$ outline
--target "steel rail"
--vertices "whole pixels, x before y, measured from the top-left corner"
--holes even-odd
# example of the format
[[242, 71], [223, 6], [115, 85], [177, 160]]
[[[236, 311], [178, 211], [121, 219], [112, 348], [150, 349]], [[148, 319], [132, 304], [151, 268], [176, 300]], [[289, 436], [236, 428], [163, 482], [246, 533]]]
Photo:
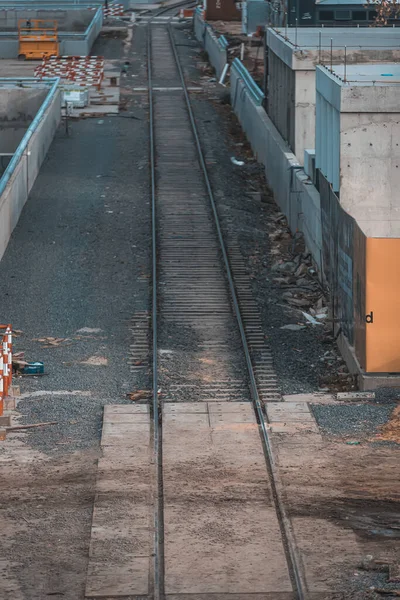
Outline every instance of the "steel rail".
[[[159, 8], [157, 13], [156, 11], [152, 18], [155, 18], [163, 14], [173, 10], [177, 8], [180, 8], [185, 6], [189, 6], [189, 7], [198, 5], [197, 4], [197, 2], [192, 0], [185, 0], [180, 2], [166, 6], [160, 9]], [[173, 13], [176, 14], [178, 13]]]
[[161, 547], [162, 541], [163, 516], [162, 501], [160, 497], [160, 488], [162, 484], [162, 452], [160, 432], [159, 406], [158, 395], [158, 370], [157, 339], [157, 279], [156, 202], [155, 163], [154, 120], [153, 104], [152, 73], [151, 54], [152, 50], [151, 39], [151, 25], [148, 25], [148, 40], [147, 53], [149, 116], [151, 183], [152, 239], [152, 363], [153, 367], [152, 380], [153, 392], [152, 401], [153, 423], [153, 446], [155, 466], [155, 478], [156, 482], [154, 499], [155, 503], [154, 518], [154, 600], [161, 600], [163, 592], [162, 574], [163, 570], [163, 556]]
[[148, 24], [147, 63], [148, 83], [149, 118], [150, 163], [151, 177], [151, 210], [152, 248], [152, 388], [153, 438], [154, 467], [155, 475], [154, 510], [154, 549], [153, 572], [154, 600], [162, 600], [164, 593], [164, 582], [163, 578], [164, 570], [163, 535], [164, 525], [162, 491], [162, 446], [161, 427], [158, 392], [158, 358], [157, 349], [158, 345], [157, 330], [158, 326], [157, 311], [157, 239], [156, 204], [155, 157], [154, 122], [152, 68], [151, 22], [153, 18], [164, 12], [176, 9], [189, 3], [185, 0], [160, 11], [152, 16]]
[[279, 493], [276, 482], [276, 473], [270, 439], [263, 414], [256, 381], [237, 295], [224, 240], [215, 201], [202, 150], [195, 120], [181, 65], [173, 36], [171, 24], [169, 22], [168, 27], [170, 40], [185, 97], [189, 117], [197, 149], [198, 155], [213, 213], [219, 242], [227, 277], [235, 314], [239, 329], [246, 361], [250, 382], [250, 388], [257, 419], [260, 425], [263, 444], [267, 460], [267, 466], [270, 474], [271, 484], [276, 512], [279, 520], [282, 538], [284, 543], [289, 571], [295, 586], [295, 590], [298, 600], [305, 600], [306, 585], [302, 573], [298, 558], [295, 553], [291, 525]]

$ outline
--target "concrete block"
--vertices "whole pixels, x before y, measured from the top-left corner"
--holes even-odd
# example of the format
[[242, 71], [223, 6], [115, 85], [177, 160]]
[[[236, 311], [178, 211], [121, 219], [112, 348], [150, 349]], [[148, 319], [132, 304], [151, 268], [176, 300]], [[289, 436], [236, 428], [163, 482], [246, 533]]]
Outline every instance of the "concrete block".
[[16, 399], [12, 397], [6, 397], [4, 400], [4, 409], [7, 410], [15, 410], [16, 406]]

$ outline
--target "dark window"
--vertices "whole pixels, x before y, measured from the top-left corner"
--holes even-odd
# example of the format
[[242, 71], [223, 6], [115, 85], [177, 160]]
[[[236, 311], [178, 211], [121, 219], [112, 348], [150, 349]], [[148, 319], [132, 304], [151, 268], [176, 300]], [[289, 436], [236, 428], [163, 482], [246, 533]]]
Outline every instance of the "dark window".
[[335, 20], [350, 20], [351, 18], [351, 11], [349, 10], [338, 10], [336, 11], [335, 12]]
[[333, 21], [334, 19], [334, 12], [332, 11], [326, 10], [323, 10], [319, 11], [319, 16], [320, 20], [329, 21]]
[[366, 20], [367, 16], [367, 13], [368, 12], [359, 10], [360, 11], [353, 11], [352, 14], [353, 20], [357, 21], [361, 21]]
[[369, 11], [369, 20], [375, 20], [375, 19], [377, 16], [377, 11]]

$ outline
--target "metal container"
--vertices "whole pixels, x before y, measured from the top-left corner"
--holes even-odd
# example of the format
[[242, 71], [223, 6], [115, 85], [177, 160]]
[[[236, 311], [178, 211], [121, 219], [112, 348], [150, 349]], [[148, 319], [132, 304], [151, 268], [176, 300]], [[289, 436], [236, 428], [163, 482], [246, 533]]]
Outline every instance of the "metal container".
[[64, 87], [62, 94], [62, 107], [66, 107], [67, 103], [74, 108], [82, 108], [88, 105], [88, 90], [80, 88], [69, 89]]
[[206, 20], [241, 21], [242, 19], [242, 2], [235, 2], [232, 0], [207, 0], [206, 6], [205, 13]]

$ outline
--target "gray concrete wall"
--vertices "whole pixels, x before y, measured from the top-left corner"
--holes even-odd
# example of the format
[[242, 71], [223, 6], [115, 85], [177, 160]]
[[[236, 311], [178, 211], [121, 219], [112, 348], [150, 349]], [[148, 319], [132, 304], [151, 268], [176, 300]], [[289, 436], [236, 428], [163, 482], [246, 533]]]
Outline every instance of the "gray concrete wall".
[[266, 178], [273, 192], [276, 201], [287, 218], [292, 233], [298, 230], [303, 232], [306, 244], [317, 266], [322, 271], [322, 243], [320, 197], [318, 192], [304, 172], [296, 157], [285, 142], [263, 108], [254, 103], [244, 81], [231, 69], [231, 100], [233, 109], [236, 114], [257, 158], [265, 167]]
[[72, 9], [68, 10], [62, 9], [38, 9], [17, 8], [12, 10], [0, 8], [0, 31], [18, 31], [18, 23], [20, 19], [25, 20], [32, 19], [57, 20], [59, 31], [78, 32], [84, 32], [87, 28], [94, 15], [94, 11], [90, 11], [87, 9]]
[[11, 37], [3, 38], [5, 37], [0, 37], [0, 59], [14, 59], [18, 57], [19, 46], [17, 36], [15, 36], [14, 39]]
[[210, 26], [206, 24], [198, 12], [195, 10], [194, 19], [194, 28], [196, 39], [200, 42], [207, 53], [211, 64], [214, 67], [217, 77], [220, 77], [227, 62], [227, 50], [220, 45], [217, 37]]
[[15, 152], [26, 131], [44, 100], [47, 94], [47, 90], [22, 89], [14, 88], [0, 88], [0, 153], [6, 153]]
[[[61, 119], [61, 92], [57, 90], [26, 144], [5, 186], [4, 182], [7, 170], [0, 182], [0, 258], [2, 257], [6, 249], [13, 230], [16, 225], [39, 171]], [[23, 139], [21, 146], [25, 143]]]

